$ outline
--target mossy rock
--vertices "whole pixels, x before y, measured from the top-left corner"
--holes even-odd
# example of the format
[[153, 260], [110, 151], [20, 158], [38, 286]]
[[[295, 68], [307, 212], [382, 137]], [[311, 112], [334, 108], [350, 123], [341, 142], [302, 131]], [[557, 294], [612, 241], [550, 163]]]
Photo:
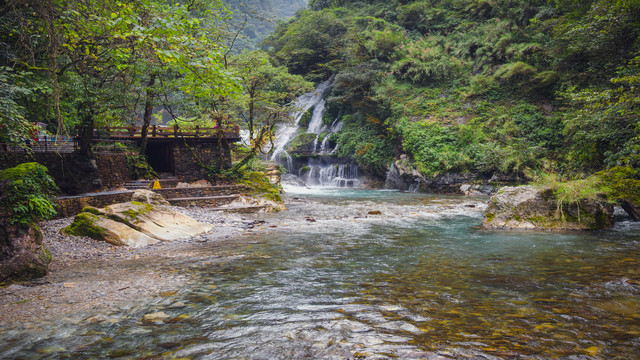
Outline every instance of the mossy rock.
[[603, 198], [580, 200], [574, 203], [567, 204], [559, 202], [553, 190], [549, 188], [538, 188], [531, 186], [523, 186], [519, 187], [505, 187], [492, 197], [486, 210], [483, 227], [493, 229], [517, 229], [562, 231], [569, 230], [595, 230], [609, 227], [613, 225], [613, 206]]
[[312, 117], [312, 115], [314, 108], [312, 107], [304, 113], [301, 118], [299, 122], [299, 127], [304, 128], [306, 129], [309, 125]]
[[86, 236], [96, 240], [100, 240], [104, 239], [105, 234], [105, 230], [96, 224], [99, 218], [97, 215], [90, 212], [82, 212], [76, 216], [72, 224], [61, 230], [63, 233], [76, 236]]
[[96, 215], [104, 215], [104, 211], [103, 213], [100, 209], [90, 206], [86, 206], [88, 207], [84, 207], [81, 212], [85, 212], [90, 213]]
[[272, 184], [264, 173], [257, 171], [250, 171], [244, 173], [241, 183], [245, 185], [251, 189], [251, 193], [279, 203], [283, 201], [280, 194], [281, 187], [277, 185]]
[[8, 179], [12, 181], [19, 181], [23, 178], [28, 174], [35, 173], [39, 168], [43, 168], [45, 167], [36, 162], [32, 162], [28, 163], [25, 163], [18, 165], [15, 167], [0, 171], [0, 180]]
[[313, 145], [317, 137], [317, 135], [313, 133], [305, 133], [298, 136], [293, 140], [289, 143], [289, 148], [291, 152], [302, 151], [314, 151]]

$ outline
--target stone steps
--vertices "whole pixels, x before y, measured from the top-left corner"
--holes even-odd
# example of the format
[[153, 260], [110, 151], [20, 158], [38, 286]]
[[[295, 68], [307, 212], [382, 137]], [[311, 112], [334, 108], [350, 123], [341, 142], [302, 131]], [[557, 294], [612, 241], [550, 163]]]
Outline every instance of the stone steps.
[[219, 207], [230, 203], [239, 198], [239, 195], [223, 195], [219, 196], [205, 196], [191, 197], [173, 198], [167, 199], [172, 205], [177, 206], [187, 207], [191, 206], [210, 207]]
[[137, 181], [132, 181], [128, 182], [123, 185], [125, 189], [131, 190], [146, 189], [150, 189], [153, 183], [152, 181], [146, 180], [139, 180]]

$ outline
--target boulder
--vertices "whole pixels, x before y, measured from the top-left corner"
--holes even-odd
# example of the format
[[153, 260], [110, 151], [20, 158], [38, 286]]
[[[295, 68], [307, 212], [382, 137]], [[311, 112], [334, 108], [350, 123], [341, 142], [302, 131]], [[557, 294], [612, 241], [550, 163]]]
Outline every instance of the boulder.
[[179, 240], [194, 236], [210, 231], [213, 227], [209, 224], [201, 223], [166, 206], [146, 204], [135, 202], [128, 202], [111, 205], [105, 208], [105, 212], [108, 217], [128, 226], [155, 239], [166, 241], [172, 241]]
[[468, 196], [490, 195], [493, 191], [493, 186], [486, 184], [481, 185], [475, 184], [462, 184], [459, 189], [461, 194]]
[[483, 226], [489, 229], [512, 229], [553, 230], [559, 231], [568, 230], [595, 230], [609, 227], [613, 225], [613, 206], [602, 199], [589, 199], [581, 200], [575, 203], [567, 204], [559, 202], [553, 190], [549, 188], [539, 188], [532, 186], [522, 186], [518, 187], [503, 187], [491, 198], [484, 217]]
[[43, 239], [42, 234], [38, 229], [32, 226], [28, 227], [22, 227], [10, 224], [5, 217], [0, 220], [0, 282], [10, 280], [25, 280], [45, 276], [47, 272], [49, 263], [51, 259], [51, 255], [42, 242]]
[[62, 231], [66, 233], [78, 236], [87, 236], [97, 240], [102, 240], [115, 245], [122, 245], [136, 248], [153, 244], [163, 241], [172, 241], [181, 240], [208, 232], [213, 229], [212, 225], [199, 222], [164, 205], [133, 201], [125, 203], [115, 204], [102, 209], [89, 208], [77, 215], [72, 224]]
[[149, 190], [141, 189], [135, 191], [132, 196], [131, 201], [150, 204], [159, 205], [169, 205], [169, 202], [162, 197], [161, 195]]

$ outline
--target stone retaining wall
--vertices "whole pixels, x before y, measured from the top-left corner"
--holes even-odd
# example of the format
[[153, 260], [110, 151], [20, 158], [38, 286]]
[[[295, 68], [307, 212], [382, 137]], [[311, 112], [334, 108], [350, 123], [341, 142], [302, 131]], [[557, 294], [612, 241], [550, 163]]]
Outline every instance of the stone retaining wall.
[[120, 187], [132, 177], [126, 162], [127, 154], [116, 153], [100, 154], [95, 154], [97, 170], [89, 169], [76, 161], [75, 154], [71, 153], [36, 153], [32, 154], [9, 152], [0, 152], [0, 170], [12, 167], [25, 162], [37, 162], [47, 168], [50, 174], [65, 194], [79, 194]]
[[55, 200], [60, 207], [57, 209], [59, 218], [74, 216], [82, 211], [83, 207], [91, 206], [101, 208], [118, 203], [121, 203], [130, 201], [134, 190], [125, 190], [123, 191], [118, 191], [102, 193], [94, 195], [88, 194], [84, 196], [67, 196], [59, 197]]
[[178, 188], [171, 188], [153, 189], [153, 191], [161, 195], [166, 199], [185, 197], [199, 197], [221, 195], [227, 195], [236, 194], [245, 190], [246, 190], [246, 187], [241, 185], [235, 185], [231, 186], [216, 186], [200, 187]]
[[200, 164], [208, 164], [214, 168], [219, 168], [221, 160], [223, 161], [222, 167], [227, 168], [231, 167], [231, 155], [229, 146], [223, 146], [223, 159], [221, 158], [217, 143], [197, 143], [188, 145], [182, 144], [175, 144], [173, 147], [173, 157], [175, 174], [179, 174], [182, 179], [189, 180], [199, 180], [207, 177], [206, 170]]

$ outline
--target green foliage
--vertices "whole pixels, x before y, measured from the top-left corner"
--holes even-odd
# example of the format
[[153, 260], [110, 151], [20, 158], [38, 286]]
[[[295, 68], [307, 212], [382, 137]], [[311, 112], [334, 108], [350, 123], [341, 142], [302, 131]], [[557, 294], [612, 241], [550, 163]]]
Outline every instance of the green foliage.
[[383, 174], [387, 164], [390, 164], [393, 160], [393, 145], [389, 139], [380, 129], [374, 118], [370, 118], [366, 119], [360, 116], [354, 117], [348, 115], [342, 118], [345, 124], [341, 131], [337, 134], [335, 140], [338, 147], [338, 155], [342, 157], [353, 157], [357, 162], [359, 166]]
[[530, 104], [526, 103], [522, 103], [511, 109], [511, 114], [515, 123], [519, 128], [520, 137], [527, 140], [531, 146], [538, 146], [550, 150], [558, 149], [562, 145], [563, 133], [563, 125], [559, 118], [549, 118], [544, 116], [537, 108]]
[[604, 186], [604, 190], [609, 200], [613, 201], [622, 200], [627, 201], [636, 206], [640, 205], [640, 175], [637, 170], [629, 167], [614, 167], [610, 169], [596, 173], [595, 176], [601, 179]]
[[421, 121], [417, 122], [405, 122], [401, 125], [404, 149], [412, 154], [419, 170], [424, 174], [428, 176], [434, 176], [450, 171], [463, 171], [469, 168], [471, 160], [457, 141], [456, 130], [457, 129], [443, 126], [433, 121]]
[[0, 196], [0, 208], [3, 215], [8, 216], [10, 224], [31, 225], [43, 220], [47, 220], [53, 218], [56, 214], [53, 195], [58, 189], [54, 181], [47, 173], [47, 169], [43, 166], [37, 163], [25, 163], [12, 168], [0, 171], [0, 181], [5, 185]]
[[456, 57], [448, 53], [443, 43], [444, 39], [440, 37], [428, 37], [408, 44], [400, 48], [399, 52], [400, 60], [393, 65], [393, 71], [398, 76], [415, 84], [425, 84], [442, 81], [454, 78], [462, 73], [463, 63]]
[[282, 189], [279, 185], [277, 186], [270, 183], [265, 173], [261, 171], [245, 171], [242, 175], [240, 182], [241, 183], [249, 187], [254, 195], [262, 196], [263, 197], [276, 202], [283, 202], [280, 194]]

